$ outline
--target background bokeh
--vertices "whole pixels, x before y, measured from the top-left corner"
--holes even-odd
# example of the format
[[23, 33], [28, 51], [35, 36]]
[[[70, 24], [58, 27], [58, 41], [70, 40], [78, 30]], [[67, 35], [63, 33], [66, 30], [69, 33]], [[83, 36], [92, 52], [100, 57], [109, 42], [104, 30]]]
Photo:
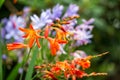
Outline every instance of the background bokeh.
[[[87, 78], [83, 78], [83, 80], [120, 80], [120, 0], [18, 0], [16, 4], [13, 4], [13, 1], [11, 0], [5, 0], [5, 1], [1, 7], [0, 10], [0, 19], [4, 18], [5, 17], [10, 17], [8, 16], [12, 13], [17, 13], [15, 12], [20, 11], [26, 6], [30, 6], [32, 9], [32, 13], [39, 14], [42, 9], [52, 8], [55, 5], [59, 3], [59, 4], [64, 5], [65, 9], [70, 4], [77, 4], [80, 8], [79, 12], [80, 16], [80, 18], [78, 22], [81, 23], [81, 19], [85, 18], [86, 19], [94, 18], [95, 19], [93, 32], [91, 33], [93, 34], [92, 43], [89, 44], [84, 46], [77, 47], [76, 49], [81, 49], [85, 51], [88, 55], [92, 55], [102, 53], [107, 51], [110, 53], [106, 55], [92, 60], [92, 65], [90, 69], [87, 71], [106, 72], [108, 73], [108, 76], [91, 77]], [[0, 43], [1, 48], [4, 48], [6, 46], [1, 44]], [[10, 5], [9, 1], [12, 3]], [[4, 53], [7, 51], [3, 51]], [[3, 65], [4, 67], [4, 64]], [[5, 74], [5, 71], [4, 72]]]

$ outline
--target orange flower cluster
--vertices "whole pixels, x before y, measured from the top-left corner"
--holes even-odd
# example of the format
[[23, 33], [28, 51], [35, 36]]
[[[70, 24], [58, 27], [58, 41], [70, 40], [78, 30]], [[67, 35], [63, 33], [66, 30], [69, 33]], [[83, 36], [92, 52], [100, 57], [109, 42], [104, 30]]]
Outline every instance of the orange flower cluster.
[[43, 38], [43, 36], [40, 36], [38, 33], [41, 31], [39, 30], [34, 30], [32, 24], [31, 26], [30, 24], [29, 29], [19, 28], [19, 30], [22, 30], [20, 31], [27, 33], [22, 37], [24, 38], [28, 38], [29, 40], [29, 41], [28, 45], [21, 43], [17, 42], [10, 44], [12, 43], [8, 44], [7, 45], [7, 49], [10, 50], [18, 49], [23, 48], [30, 47], [31, 48], [32, 47], [34, 42], [36, 42], [38, 47], [40, 47], [39, 40], [39, 38]]
[[52, 64], [37, 66], [35, 66], [35, 70], [36, 68], [38, 72], [39, 70], [40, 74], [42, 71], [44, 74], [43, 78], [51, 79], [54, 80], [58, 80], [57, 77], [62, 75], [63, 73], [64, 75], [64, 76], [66, 79], [67, 80], [71, 78], [72, 80], [76, 80], [78, 78], [82, 78], [86, 76], [88, 77], [91, 76], [103, 75], [107, 75], [107, 73], [97, 73], [93, 72], [89, 74], [88, 75], [85, 71], [85, 69], [90, 68], [91, 62], [90, 64], [90, 59], [94, 58], [95, 57], [101, 56], [106, 54], [108, 53], [104, 53], [99, 55], [93, 56], [89, 56], [85, 58], [76, 58], [71, 61], [68, 61], [66, 60], [62, 62], [56, 62], [56, 64]]
[[[60, 48], [60, 44], [65, 44], [69, 41], [66, 40], [66, 36], [69, 35], [69, 32], [68, 32], [64, 29], [62, 25], [69, 24], [69, 20], [71, 20], [80, 17], [78, 16], [71, 16], [73, 17], [69, 17], [61, 20], [62, 21], [58, 20], [57, 19], [54, 23], [50, 23], [52, 24], [46, 26], [43, 32], [44, 32], [44, 36], [40, 36], [39, 33], [42, 31], [40, 30], [35, 30], [31, 24], [30, 23], [29, 29], [20, 28], [18, 29], [25, 33], [25, 36], [24, 34], [23, 38], [27, 38], [28, 40], [28, 44], [18, 43], [7, 44], [8, 51], [9, 50], [11, 50], [23, 48], [27, 48], [27, 47], [31, 48], [36, 41], [37, 46], [40, 48], [40, 47], [39, 39], [42, 38], [47, 39], [49, 41], [50, 45], [51, 54], [54, 56], [54, 54], [55, 56], [58, 50], [59, 52]], [[54, 38], [50, 37], [49, 38], [49, 33], [53, 31], [54, 29], [56, 32], [56, 36]]]

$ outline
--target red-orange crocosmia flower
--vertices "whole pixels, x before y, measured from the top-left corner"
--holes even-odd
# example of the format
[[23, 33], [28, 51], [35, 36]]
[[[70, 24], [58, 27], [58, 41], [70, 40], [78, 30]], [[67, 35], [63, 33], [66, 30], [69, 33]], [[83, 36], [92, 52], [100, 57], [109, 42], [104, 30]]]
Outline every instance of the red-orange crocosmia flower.
[[79, 65], [84, 69], [91, 67], [90, 66], [90, 61], [86, 59], [82, 58], [84, 59], [78, 58], [75, 60], [75, 63]]
[[45, 29], [45, 33], [44, 34], [45, 38], [47, 38], [49, 34], [50, 26], [47, 25]]
[[58, 80], [54, 75], [52, 72], [48, 71], [43, 71], [47, 74], [44, 75], [44, 78], [49, 78], [53, 80]]
[[7, 49], [10, 50], [18, 49], [27, 47], [28, 46], [22, 43], [15, 42], [13, 43], [7, 44]]
[[63, 44], [68, 43], [64, 40], [59, 40], [48, 37], [49, 38], [47, 38], [50, 44], [50, 49], [53, 56], [57, 54], [55, 53], [60, 50], [60, 44]]
[[30, 29], [19, 28], [21, 31], [27, 33], [22, 37], [25, 38], [29, 38], [29, 47], [31, 48], [32, 47], [34, 42], [36, 41], [38, 47], [40, 48], [39, 38], [44, 38], [41, 36], [39, 36], [38, 32], [40, 32], [40, 30], [34, 30], [32, 25], [30, 23], [30, 27], [29, 25]]
[[61, 40], [65, 40], [68, 41], [66, 39], [67, 33], [68, 35], [67, 31], [64, 30], [64, 28], [56, 28], [54, 27], [52, 28], [56, 30], [56, 39]]
[[61, 70], [61, 68], [57, 66], [51, 68], [51, 72], [57, 75], [59, 75]]

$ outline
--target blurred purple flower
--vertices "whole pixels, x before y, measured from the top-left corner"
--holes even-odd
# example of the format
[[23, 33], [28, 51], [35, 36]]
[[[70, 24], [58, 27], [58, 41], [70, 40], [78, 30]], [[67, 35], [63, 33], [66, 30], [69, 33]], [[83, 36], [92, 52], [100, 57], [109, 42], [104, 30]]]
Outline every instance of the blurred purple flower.
[[89, 33], [83, 30], [75, 30], [74, 34], [73, 39], [76, 40], [76, 46], [82, 45], [90, 43], [90, 40], [88, 39], [92, 38], [92, 35]]
[[3, 18], [1, 21], [1, 22], [3, 25], [7, 23], [8, 19], [7, 18]]
[[34, 29], [39, 29], [40, 27], [40, 29], [44, 27], [47, 23], [51, 23], [52, 21], [50, 18], [51, 12], [50, 14], [50, 9], [45, 10], [47, 11], [42, 11], [40, 18], [36, 15], [34, 15], [30, 17], [32, 21], [32, 23], [34, 27]]
[[21, 38], [21, 37], [23, 33], [19, 30], [19, 27], [25, 27], [26, 26], [26, 22], [25, 22], [24, 18], [20, 17], [22, 16], [17, 17], [16, 15], [11, 15], [8, 20], [5, 26], [4, 27], [6, 32], [5, 39], [9, 39], [8, 40], [12, 38], [14, 38], [15, 41], [20, 41], [20, 42], [24, 40]]
[[74, 56], [74, 58], [84, 58], [88, 55], [83, 51], [82, 50], [79, 50], [75, 51], [73, 54], [72, 52], [72, 56]]
[[4, 39], [5, 35], [6, 32], [4, 28], [1, 28], [1, 38]]
[[81, 20], [83, 21], [83, 24], [81, 24], [75, 28], [77, 29], [84, 30], [88, 32], [91, 32], [93, 28], [93, 26], [89, 24], [91, 24], [95, 21], [94, 20], [92, 17], [91, 19], [87, 21], [85, 19]]
[[3, 54], [2, 57], [3, 60], [6, 60], [7, 59], [7, 55], [5, 54]]
[[93, 23], [94, 22], [94, 18], [89, 19], [88, 21], [84, 19], [82, 20], [84, 24], [88, 25]]
[[79, 6], [78, 6], [74, 4], [70, 4], [66, 12], [63, 17], [67, 17], [71, 16], [78, 15], [77, 13], [79, 9]]
[[92, 24], [91, 26], [90, 24], [94, 22], [94, 19], [91, 19], [87, 21], [85, 20], [83, 20], [83, 24], [78, 25], [73, 32], [74, 34], [73, 39], [77, 41], [76, 42], [75, 45], [78, 46], [90, 43], [91, 42], [90, 39], [91, 38], [94, 36], [91, 34], [91, 32], [93, 28]]
[[23, 73], [23, 68], [19, 68], [18, 73], [21, 74]]
[[54, 20], [55, 20], [61, 17], [62, 13], [62, 12], [64, 8], [62, 5], [57, 4], [55, 7], [53, 7], [51, 15], [51, 19]]
[[[77, 13], [79, 9], [79, 6], [78, 6], [74, 4], [70, 4], [68, 8], [63, 17], [63, 18], [72, 16], [79, 15]], [[64, 28], [69, 31], [74, 30], [74, 26], [77, 24], [77, 20], [75, 19], [70, 21], [69, 20], [70, 24], [64, 25]]]
[[30, 12], [31, 8], [30, 10], [30, 7], [27, 7], [27, 6], [23, 8], [23, 15], [22, 16], [26, 18]]
[[63, 25], [64, 29], [67, 31], [73, 31], [74, 30], [74, 26], [77, 24], [77, 20], [74, 19], [74, 20], [69, 21], [70, 24]]

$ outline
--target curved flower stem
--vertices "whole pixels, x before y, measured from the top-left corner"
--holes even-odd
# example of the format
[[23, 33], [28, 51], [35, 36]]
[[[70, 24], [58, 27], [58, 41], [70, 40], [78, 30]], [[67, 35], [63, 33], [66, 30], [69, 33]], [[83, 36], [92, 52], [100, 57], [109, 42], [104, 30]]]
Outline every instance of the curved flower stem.
[[[22, 67], [21, 65], [22, 69], [24, 67], [26, 62], [28, 61], [32, 48], [30, 48], [30, 49], [27, 56], [25, 56], [24, 60], [23, 58]], [[23, 72], [20, 76], [20, 79], [18, 80], [22, 80]]]

